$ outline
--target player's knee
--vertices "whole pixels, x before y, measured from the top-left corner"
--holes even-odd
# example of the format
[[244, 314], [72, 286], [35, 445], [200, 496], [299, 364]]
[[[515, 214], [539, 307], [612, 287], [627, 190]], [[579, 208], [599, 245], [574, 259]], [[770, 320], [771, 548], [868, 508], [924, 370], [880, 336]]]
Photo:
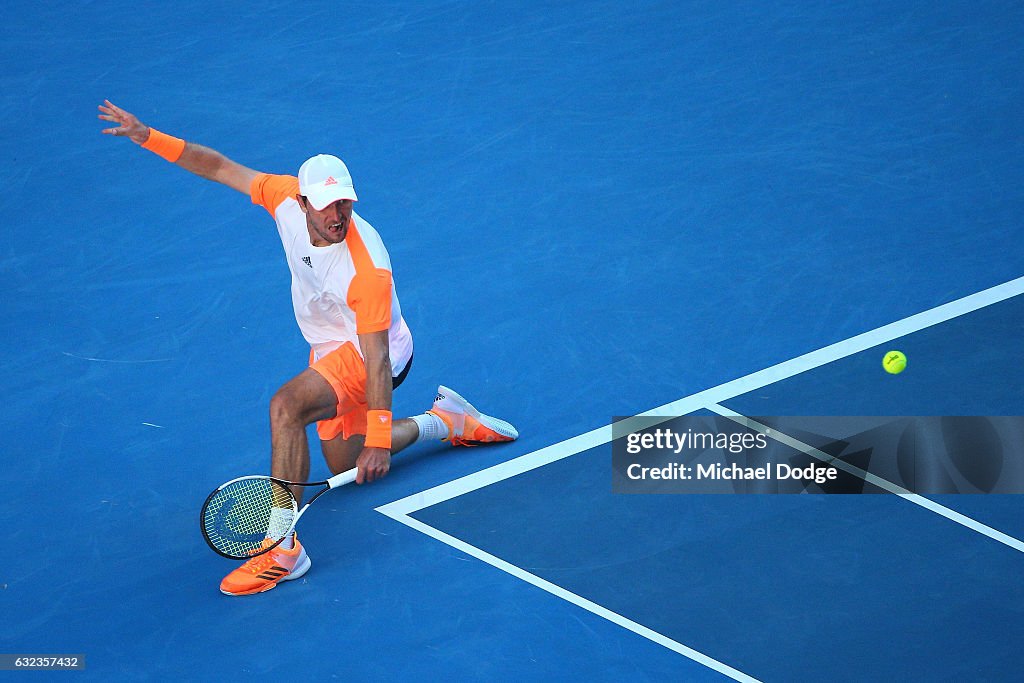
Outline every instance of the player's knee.
[[327, 442], [321, 442], [321, 447], [327, 466], [334, 475], [355, 467], [359, 455], [362, 449], [364, 437], [360, 435], [354, 435], [346, 440], [339, 437]]
[[355, 459], [349, 460], [344, 460], [327, 457], [325, 461], [332, 475], [336, 475], [355, 467]]
[[303, 411], [300, 403], [292, 393], [283, 387], [270, 400], [270, 419], [272, 427], [303, 425], [302, 416]]

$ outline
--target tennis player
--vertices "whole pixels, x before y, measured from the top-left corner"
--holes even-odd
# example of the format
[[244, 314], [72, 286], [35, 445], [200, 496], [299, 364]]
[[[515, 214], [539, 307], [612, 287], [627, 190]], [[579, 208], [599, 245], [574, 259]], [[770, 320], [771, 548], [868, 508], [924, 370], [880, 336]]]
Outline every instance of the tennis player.
[[[311, 349], [308, 368], [283, 385], [270, 400], [272, 476], [291, 481], [308, 481], [310, 462], [305, 427], [315, 421], [328, 468], [335, 474], [358, 466], [357, 483], [371, 482], [388, 474], [391, 455], [418, 441], [445, 440], [456, 446], [515, 440], [519, 433], [509, 423], [480, 413], [462, 397], [442, 385], [430, 410], [411, 418], [392, 420], [392, 392], [407, 376], [413, 359], [413, 342], [394, 286], [389, 255], [378, 232], [352, 209], [357, 197], [348, 169], [338, 157], [319, 154], [303, 162], [297, 176], [264, 174], [236, 163], [216, 151], [163, 133], [141, 123], [135, 116], [107, 101], [99, 107], [99, 119], [117, 124], [102, 133], [125, 138], [199, 176], [221, 183], [251, 197], [252, 203], [262, 206], [275, 220], [291, 273], [291, 290], [296, 321]], [[226, 595], [245, 595], [268, 591], [281, 582], [299, 578], [309, 570], [310, 559], [294, 534], [272, 551], [253, 558], [226, 576], [219, 587]]]

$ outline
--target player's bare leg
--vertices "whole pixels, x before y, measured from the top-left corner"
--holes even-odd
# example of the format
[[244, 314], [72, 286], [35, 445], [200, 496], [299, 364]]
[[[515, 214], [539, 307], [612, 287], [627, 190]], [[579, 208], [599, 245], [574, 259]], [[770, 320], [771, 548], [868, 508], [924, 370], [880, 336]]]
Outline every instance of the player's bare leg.
[[[270, 402], [271, 441], [272, 449], [272, 476], [291, 481], [306, 481], [309, 475], [310, 463], [306, 427], [314, 421], [335, 417], [338, 400], [333, 388], [322, 375], [311, 369], [307, 369], [281, 387]], [[293, 487], [297, 501], [302, 501], [302, 487]]]
[[[356, 434], [345, 440], [341, 435], [328, 441], [321, 440], [321, 448], [328, 466], [332, 473], [336, 474], [354, 468], [357, 460], [363, 448], [365, 436]], [[396, 454], [416, 441], [420, 433], [416, 424], [410, 417], [392, 421], [392, 440], [391, 455]]]
[[[272, 476], [291, 481], [304, 481], [308, 479], [310, 466], [306, 426], [312, 422], [334, 416], [337, 409], [337, 396], [327, 380], [313, 370], [307, 369], [281, 387], [272, 399], [270, 405], [272, 449]], [[293, 533], [288, 535], [276, 548], [249, 560], [222, 579], [220, 589], [222, 593], [234, 596], [255, 594], [273, 589], [279, 583], [303, 577], [312, 564], [302, 545]], [[302, 487], [292, 487], [296, 498], [302, 500]], [[271, 510], [271, 526], [275, 512]]]

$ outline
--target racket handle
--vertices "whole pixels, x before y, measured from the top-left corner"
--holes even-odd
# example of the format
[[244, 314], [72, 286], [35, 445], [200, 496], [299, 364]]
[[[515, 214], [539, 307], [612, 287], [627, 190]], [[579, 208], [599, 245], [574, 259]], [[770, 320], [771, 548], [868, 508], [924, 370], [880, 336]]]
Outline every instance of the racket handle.
[[354, 482], [357, 476], [358, 468], [354, 468], [340, 473], [327, 480], [327, 486], [331, 489]]
[[356, 479], [358, 471], [358, 468], [352, 468], [352, 469], [342, 472], [328, 479], [326, 483], [329, 489], [333, 489], [346, 484], [353, 483]]

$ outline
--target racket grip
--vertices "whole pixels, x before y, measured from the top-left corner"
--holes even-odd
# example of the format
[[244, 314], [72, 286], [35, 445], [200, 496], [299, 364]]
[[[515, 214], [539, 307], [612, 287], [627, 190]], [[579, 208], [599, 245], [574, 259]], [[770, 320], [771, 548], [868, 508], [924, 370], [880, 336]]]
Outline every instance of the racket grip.
[[332, 489], [355, 481], [358, 472], [358, 468], [352, 468], [352, 469], [342, 472], [334, 476], [327, 480], [328, 487]]

